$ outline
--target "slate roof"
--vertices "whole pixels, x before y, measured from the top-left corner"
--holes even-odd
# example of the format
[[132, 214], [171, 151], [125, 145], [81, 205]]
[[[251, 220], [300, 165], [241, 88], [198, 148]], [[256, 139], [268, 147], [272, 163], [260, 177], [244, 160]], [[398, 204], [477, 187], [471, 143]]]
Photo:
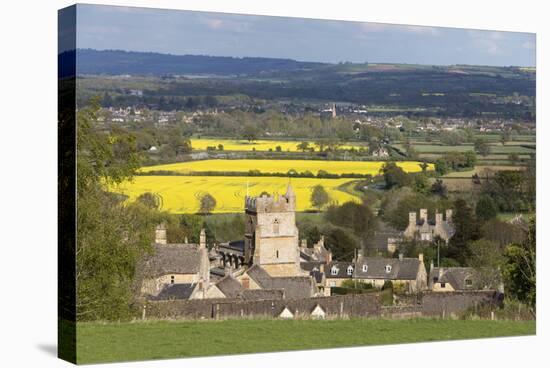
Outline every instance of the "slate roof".
[[239, 295], [239, 297], [245, 300], [262, 300], [283, 299], [284, 297], [284, 289], [243, 289]]
[[307, 276], [279, 277], [271, 277], [264, 269], [257, 265], [254, 265], [246, 271], [249, 277], [253, 279], [262, 289], [284, 289], [285, 298], [306, 298], [311, 297], [314, 293], [315, 286], [311, 277]]
[[166, 300], [185, 299], [189, 299], [197, 286], [197, 284], [167, 284], [161, 291], [157, 296], [150, 297], [150, 299], [155, 300]]
[[377, 249], [382, 250], [387, 250], [388, 238], [399, 238], [402, 236], [402, 232], [397, 230], [394, 228], [383, 222], [380, 222], [379, 228], [375, 232], [373, 237], [368, 242], [371, 246]]
[[[351, 262], [331, 262], [326, 265], [325, 270], [326, 278], [351, 278], [351, 277], [347, 272], [348, 267], [351, 266], [353, 267], [355, 265]], [[333, 274], [332, 269], [333, 271], [333, 266], [335, 269], [337, 274]]]
[[216, 287], [228, 298], [236, 298], [243, 289], [239, 281], [230, 276], [226, 276], [216, 283]]
[[232, 241], [224, 243], [219, 244], [218, 247], [219, 250], [223, 251], [224, 248], [232, 251], [236, 254], [244, 255], [244, 240], [235, 240], [237, 241]]
[[153, 244], [154, 253], [145, 260], [144, 267], [145, 276], [156, 277], [168, 274], [194, 274], [198, 272], [200, 263], [200, 253], [196, 244]]
[[310, 261], [306, 262], [301, 262], [300, 265], [301, 269], [305, 271], [312, 271], [316, 269], [317, 271], [320, 270], [320, 266], [322, 262], [316, 261]]
[[[408, 280], [416, 280], [421, 261], [416, 258], [404, 258], [401, 260], [397, 258], [362, 257], [356, 262], [355, 277], [359, 278], [370, 279]], [[367, 270], [363, 272], [363, 265], [367, 265]], [[387, 271], [386, 266], [390, 266]]]
[[[434, 283], [448, 283], [456, 290], [473, 290], [482, 288], [479, 272], [475, 269], [470, 267], [435, 267], [430, 271], [428, 283], [431, 288]], [[466, 280], [468, 279], [472, 280], [472, 284], [470, 286], [466, 285]]]

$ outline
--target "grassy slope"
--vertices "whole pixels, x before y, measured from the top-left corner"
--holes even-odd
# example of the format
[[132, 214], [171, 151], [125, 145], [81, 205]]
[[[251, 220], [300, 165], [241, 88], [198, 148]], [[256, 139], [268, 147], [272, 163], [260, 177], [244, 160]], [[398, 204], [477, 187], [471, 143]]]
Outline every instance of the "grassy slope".
[[322, 321], [310, 320], [239, 320], [217, 321], [158, 321], [139, 323], [80, 323], [77, 328], [78, 344], [78, 363], [90, 363], [215, 355], [220, 355], [293, 350], [417, 342], [429, 341], [506, 336], [531, 335], [535, 333], [535, 323], [507, 321], [417, 319], [407, 320], [355, 319]]

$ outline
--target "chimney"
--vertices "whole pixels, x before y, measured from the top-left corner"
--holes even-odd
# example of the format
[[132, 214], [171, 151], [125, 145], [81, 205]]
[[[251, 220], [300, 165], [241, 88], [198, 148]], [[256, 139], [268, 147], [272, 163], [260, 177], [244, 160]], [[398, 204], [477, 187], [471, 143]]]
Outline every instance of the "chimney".
[[184, 243], [186, 244], [190, 243], [188, 241], [187, 235], [184, 239]]
[[403, 261], [403, 253], [399, 253], [399, 261]]
[[430, 262], [430, 271], [431, 273], [434, 268], [434, 261], [433, 258]]
[[307, 241], [306, 239], [302, 239], [301, 242], [301, 248], [307, 248]]
[[437, 225], [441, 225], [443, 221], [443, 214], [441, 213], [436, 213], [435, 218], [435, 224]]
[[206, 248], [206, 235], [205, 230], [206, 229], [202, 228], [200, 234], [199, 248], [202, 249]]
[[162, 224], [157, 225], [155, 231], [155, 243], [160, 244], [167, 244], [166, 229], [164, 223], [160, 223]]
[[418, 257], [419, 261], [423, 263], [424, 261], [424, 257], [423, 253], [419, 253]]
[[420, 209], [420, 219], [424, 221], [425, 224], [428, 220], [428, 213], [427, 209]]
[[323, 246], [324, 248], [324, 235], [321, 235], [320, 239], [314, 246], [314, 248], [320, 250]]
[[446, 213], [445, 219], [447, 223], [452, 223], [452, 219], [453, 211], [452, 209], [448, 209], [447, 208]]
[[416, 212], [409, 212], [409, 225], [411, 225], [415, 226], [417, 221], [416, 218]]
[[319, 271], [322, 273], [324, 273], [324, 265], [325, 267], [324, 263], [320, 263], [319, 267]]

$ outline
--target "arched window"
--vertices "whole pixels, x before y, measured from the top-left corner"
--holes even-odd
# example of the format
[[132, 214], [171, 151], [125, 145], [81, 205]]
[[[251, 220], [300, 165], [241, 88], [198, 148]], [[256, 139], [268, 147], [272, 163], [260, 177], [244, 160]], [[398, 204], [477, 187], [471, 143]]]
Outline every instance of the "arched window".
[[275, 219], [273, 223], [273, 233], [276, 235], [280, 234], [279, 233], [279, 220], [277, 219]]
[[349, 265], [351, 266], [348, 266], [347, 270], [347, 274], [348, 276], [352, 276], [353, 274], [353, 266]]
[[337, 275], [338, 273], [338, 268], [336, 266], [332, 266], [331, 269], [331, 275]]
[[276, 250], [276, 258], [279, 258], [279, 252], [280, 251]]

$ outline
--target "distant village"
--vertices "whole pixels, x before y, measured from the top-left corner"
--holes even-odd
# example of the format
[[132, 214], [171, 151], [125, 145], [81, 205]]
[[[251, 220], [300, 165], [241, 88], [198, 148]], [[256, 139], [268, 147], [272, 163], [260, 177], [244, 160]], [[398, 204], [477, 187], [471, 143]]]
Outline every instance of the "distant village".
[[[404, 295], [414, 295], [426, 292], [435, 293], [451, 293], [489, 291], [502, 294], [503, 287], [497, 270], [493, 270], [495, 278], [482, 277], [476, 269], [468, 267], [439, 267], [432, 262], [425, 266], [422, 252], [415, 258], [408, 258], [399, 253], [396, 257], [366, 257], [360, 249], [350, 263], [333, 260], [332, 253], [325, 246], [323, 237], [314, 244], [308, 244], [307, 240], [300, 237], [295, 218], [296, 196], [290, 183], [284, 195], [272, 195], [264, 194], [258, 197], [246, 197], [244, 207], [246, 228], [242, 239], [218, 244], [208, 249], [205, 229], [201, 230], [199, 243], [167, 244], [166, 227], [162, 224], [158, 225], [155, 232], [154, 253], [141, 264], [141, 295], [150, 302], [181, 301], [203, 299], [241, 301], [283, 301], [334, 296], [333, 291], [350, 282], [362, 284], [375, 290], [381, 290], [389, 283]], [[435, 214], [435, 221], [429, 221], [426, 208], [409, 214], [409, 224], [405, 231], [382, 236], [389, 255], [398, 251], [397, 245], [401, 239], [418, 239], [428, 244], [437, 239], [445, 245], [455, 233], [452, 210]], [[317, 306], [316, 313], [324, 313], [322, 306]], [[284, 308], [280, 313], [289, 314]]]

